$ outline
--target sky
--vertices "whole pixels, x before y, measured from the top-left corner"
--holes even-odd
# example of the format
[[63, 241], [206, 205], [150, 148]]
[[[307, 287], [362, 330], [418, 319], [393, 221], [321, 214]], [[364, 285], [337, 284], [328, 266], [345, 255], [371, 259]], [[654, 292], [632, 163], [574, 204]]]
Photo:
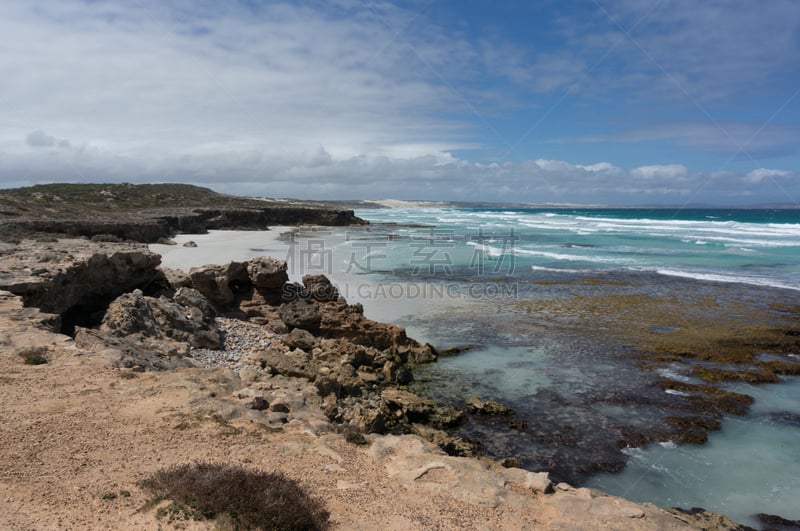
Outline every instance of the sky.
[[442, 0], [371, 1], [347, 0], [275, 2], [256, 0], [3, 0], [0, 10], [0, 188], [55, 182], [186, 182], [240, 195], [321, 199], [406, 199], [657, 205], [800, 205], [800, 2], [794, 0], [531, 0], [524, 1]]

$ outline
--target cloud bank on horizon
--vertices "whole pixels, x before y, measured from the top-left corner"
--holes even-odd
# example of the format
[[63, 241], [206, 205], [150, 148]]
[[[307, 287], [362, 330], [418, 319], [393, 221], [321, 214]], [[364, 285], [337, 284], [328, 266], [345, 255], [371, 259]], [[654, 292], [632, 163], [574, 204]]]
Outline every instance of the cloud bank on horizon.
[[0, 25], [0, 188], [58, 181], [190, 182], [230, 193], [307, 198], [377, 198], [637, 204], [800, 204], [800, 4], [794, 0], [708, 0], [576, 0], [502, 3], [443, 0], [368, 1], [364, 0], [238, 1], [139, 0], [5, 0]]

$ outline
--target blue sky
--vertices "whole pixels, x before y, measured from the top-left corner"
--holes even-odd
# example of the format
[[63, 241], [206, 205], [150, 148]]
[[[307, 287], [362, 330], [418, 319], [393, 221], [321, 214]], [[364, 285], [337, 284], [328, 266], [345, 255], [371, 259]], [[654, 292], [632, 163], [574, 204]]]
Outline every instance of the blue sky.
[[277, 197], [434, 199], [625, 204], [800, 204], [800, 3], [795, 0], [578, 0], [513, 2], [412, 0], [393, 2], [347, 0], [282, 2], [4, 0], [0, 32], [0, 187], [59, 181], [190, 182], [226, 192]]

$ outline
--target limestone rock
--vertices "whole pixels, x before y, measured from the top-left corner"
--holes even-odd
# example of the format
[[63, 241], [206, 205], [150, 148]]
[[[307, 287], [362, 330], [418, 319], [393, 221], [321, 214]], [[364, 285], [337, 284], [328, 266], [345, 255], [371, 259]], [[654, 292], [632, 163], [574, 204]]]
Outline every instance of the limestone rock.
[[256, 288], [262, 290], [272, 290], [279, 291], [282, 287], [288, 281], [287, 266], [286, 262], [270, 257], [258, 257], [247, 263], [247, 272], [251, 281]]
[[474, 456], [479, 454], [479, 445], [463, 438], [450, 435], [445, 431], [425, 425], [415, 423], [411, 425], [411, 432], [436, 445], [450, 456]]
[[431, 400], [425, 399], [407, 391], [391, 388], [387, 388], [381, 394], [381, 398], [391, 413], [399, 412], [411, 423], [423, 423], [427, 422], [429, 417], [434, 410], [435, 405]]
[[149, 251], [146, 246], [138, 244], [116, 244], [75, 240], [60, 240], [44, 244], [26, 240], [3, 254], [4, 267], [0, 273], [0, 288], [21, 296], [27, 306], [34, 306], [47, 313], [61, 314], [78, 305], [97, 306], [136, 288], [148, 286], [162, 275], [157, 268], [161, 260], [160, 256]]
[[299, 348], [309, 353], [318, 344], [317, 339], [309, 332], [301, 328], [296, 328], [283, 338], [284, 343], [293, 348]]
[[[139, 290], [121, 296], [111, 303], [105, 315], [99, 332], [130, 341], [148, 339], [147, 343], [154, 350], [166, 356], [177, 354], [185, 355], [190, 347], [195, 348], [220, 349], [220, 337], [214, 321], [213, 310], [207, 300], [195, 290], [188, 288], [180, 288], [176, 294], [175, 299], [147, 297]], [[184, 347], [178, 346], [182, 342]]]
[[279, 314], [282, 321], [290, 328], [300, 328], [311, 331], [315, 331], [319, 329], [321, 320], [321, 316], [319, 306], [303, 300], [298, 300], [282, 304], [279, 308]]
[[330, 280], [325, 275], [307, 275], [303, 276], [302, 280], [306, 297], [322, 302], [331, 301], [336, 301], [339, 297], [339, 292], [332, 284]]
[[554, 487], [547, 472], [542, 472], [536, 473], [520, 468], [504, 468], [501, 473], [508, 483], [512, 483], [520, 485], [536, 493], [542, 493], [549, 494], [554, 492]]
[[495, 401], [482, 401], [479, 397], [472, 395], [466, 402], [468, 412], [484, 415], [498, 415], [502, 416], [515, 414], [513, 409]]
[[191, 279], [187, 273], [182, 270], [163, 267], [161, 269], [164, 276], [169, 285], [174, 289], [177, 289], [183, 287], [191, 287], [192, 283]]
[[245, 263], [232, 262], [224, 265], [208, 265], [190, 269], [189, 273], [193, 288], [202, 293], [216, 308], [223, 310], [231, 306], [236, 298], [235, 293], [250, 285], [250, 280]]

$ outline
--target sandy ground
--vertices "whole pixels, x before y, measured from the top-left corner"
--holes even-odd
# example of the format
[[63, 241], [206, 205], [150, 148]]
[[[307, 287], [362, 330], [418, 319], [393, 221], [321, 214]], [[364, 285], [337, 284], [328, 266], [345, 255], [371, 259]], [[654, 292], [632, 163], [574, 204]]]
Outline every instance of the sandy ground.
[[[242, 464], [262, 470], [282, 472], [304, 484], [311, 493], [324, 501], [335, 529], [684, 529], [682, 521], [652, 506], [637, 504], [584, 489], [563, 488], [547, 495], [504, 479], [506, 472], [473, 459], [449, 457], [415, 437], [369, 436], [370, 446], [354, 446], [335, 433], [314, 434], [298, 423], [286, 425], [285, 432], [275, 432], [244, 417], [227, 422], [199, 412], [197, 404], [223, 403], [227, 396], [219, 392], [222, 370], [190, 369], [157, 373], [139, 373], [111, 369], [104, 355], [79, 350], [69, 338], [33, 328], [27, 321], [36, 312], [22, 308], [19, 299], [0, 293], [0, 510], [0, 530], [213, 529], [212, 522], [171, 523], [157, 518], [155, 510], [143, 510], [149, 498], [138, 483], [163, 466], [199, 460]], [[49, 363], [35, 366], [24, 364], [20, 352], [28, 348], [46, 346]]]
[[[213, 230], [206, 234], [181, 234], [174, 237], [175, 245], [149, 244], [152, 251], [162, 256], [162, 267], [187, 270], [193, 267], [209, 264], [222, 264], [232, 261], [246, 261], [256, 256], [272, 256], [279, 259], [286, 259], [289, 248], [288, 244], [280, 239], [281, 234], [295, 230], [295, 227], [274, 226], [270, 231], [247, 231]], [[198, 247], [186, 247], [182, 245], [191, 241], [198, 242]]]
[[[303, 483], [316, 495], [324, 499], [337, 527], [348, 529], [412, 529], [506, 527], [506, 509], [487, 511], [471, 504], [411, 491], [388, 479], [382, 465], [370, 458], [367, 450], [347, 443], [337, 434], [324, 439], [299, 432], [270, 434], [261, 427], [220, 423], [195, 416], [187, 404], [199, 381], [212, 376], [209, 372], [147, 373], [128, 379], [121, 372], [109, 370], [86, 359], [66, 354], [43, 366], [27, 366], [8, 356], [0, 356], [0, 401], [3, 405], [0, 458], [0, 529], [30, 530], [51, 529], [158, 529], [169, 525], [156, 519], [155, 510], [141, 511], [149, 497], [137, 484], [150, 473], [167, 465], [197, 460], [235, 462], [265, 470], [280, 470]], [[129, 491], [131, 495], [105, 501], [104, 494]], [[535, 520], [532, 513], [518, 522]], [[211, 525], [192, 524], [197, 529]]]

